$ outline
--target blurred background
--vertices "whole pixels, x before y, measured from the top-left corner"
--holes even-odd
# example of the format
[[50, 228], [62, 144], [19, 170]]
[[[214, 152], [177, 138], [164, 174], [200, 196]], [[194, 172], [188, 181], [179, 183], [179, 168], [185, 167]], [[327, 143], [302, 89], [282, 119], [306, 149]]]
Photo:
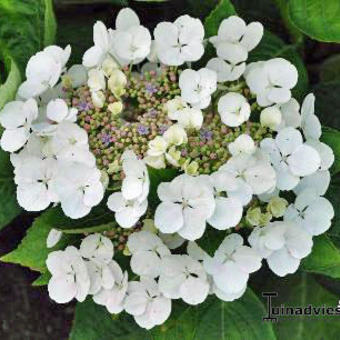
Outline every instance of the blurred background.
[[[49, 299], [46, 287], [32, 287], [31, 284], [39, 275], [21, 267], [7, 264], [0, 263], [0, 340], [67, 340], [72, 323], [74, 305], [70, 304], [64, 306], [55, 304]], [[70, 43], [73, 51], [70, 64], [81, 62], [83, 52], [92, 45], [92, 26], [95, 21], [102, 20], [108, 27], [113, 27], [116, 14], [124, 6], [129, 5], [137, 12], [143, 24], [152, 30], [159, 21], [166, 20], [172, 21], [178, 16], [186, 13], [203, 19], [218, 2], [213, 0], [169, 0], [165, 2], [149, 2], [114, 0], [55, 0], [55, 9], [58, 25], [57, 44], [63, 47]], [[340, 44], [321, 43], [311, 40], [306, 37], [304, 43], [291, 40], [275, 1], [267, 0], [233, 0], [239, 14], [247, 21], [257, 20], [262, 22], [266, 28], [276, 34], [288, 44], [297, 44], [307, 68], [311, 88], [317, 96], [317, 111], [323, 124], [335, 128], [340, 128]], [[23, 213], [0, 232], [0, 256], [14, 249], [23, 237], [27, 229], [34, 219], [35, 215]], [[330, 285], [325, 278], [318, 281], [325, 285]], [[0, 33], [2, 27], [0, 22]]]

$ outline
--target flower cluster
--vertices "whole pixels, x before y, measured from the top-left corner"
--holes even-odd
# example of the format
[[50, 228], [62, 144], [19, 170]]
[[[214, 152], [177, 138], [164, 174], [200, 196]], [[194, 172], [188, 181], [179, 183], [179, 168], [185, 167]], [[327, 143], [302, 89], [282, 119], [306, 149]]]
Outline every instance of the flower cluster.
[[[83, 55], [83, 64], [66, 68], [71, 49], [52, 46], [30, 58], [26, 71], [27, 80], [20, 86], [16, 101], [7, 104], [0, 114], [0, 122], [5, 129], [1, 138], [1, 147], [11, 153], [19, 204], [28, 211], [40, 211], [59, 203], [66, 216], [75, 219], [85, 216], [103, 200], [105, 191], [109, 192], [106, 204], [117, 226], [103, 233], [90, 234], [83, 239], [79, 249], [74, 246], [48, 254], [47, 266], [52, 275], [48, 288], [51, 298], [60, 304], [73, 300], [84, 301], [89, 294], [96, 303], [105, 306], [110, 314], [126, 310], [140, 326], [149, 329], [166, 321], [171, 312], [172, 299], [181, 299], [189, 305], [201, 304], [211, 293], [224, 301], [232, 301], [242, 296], [246, 289], [250, 274], [260, 269], [264, 259], [275, 275], [284, 276], [297, 270], [301, 260], [312, 251], [313, 236], [322, 234], [330, 227], [334, 212], [332, 205], [324, 196], [330, 183], [329, 169], [335, 160], [332, 150], [320, 140], [322, 129], [314, 110], [314, 94], [307, 95], [300, 107], [292, 92], [298, 80], [298, 73], [294, 65], [281, 57], [247, 64], [248, 55], [259, 44], [263, 34], [263, 26], [257, 22], [247, 24], [235, 15], [221, 21], [217, 35], [206, 39], [201, 20], [185, 15], [172, 22], [159, 22], [152, 35], [131, 9], [125, 8], [118, 15], [115, 29], [108, 29], [101, 21], [94, 24], [94, 45]], [[127, 272], [113, 259], [114, 246], [126, 256], [131, 256], [130, 268], [134, 275], [134, 281], [129, 281]], [[202, 61], [208, 42], [216, 49], [216, 55], [203, 67], [192, 69], [190, 63]], [[206, 232], [220, 240], [220, 245], [211, 253], [206, 250]], [[47, 240], [48, 247], [54, 246], [63, 233], [53, 229]], [[119, 239], [117, 244], [111, 241], [110, 234]]]

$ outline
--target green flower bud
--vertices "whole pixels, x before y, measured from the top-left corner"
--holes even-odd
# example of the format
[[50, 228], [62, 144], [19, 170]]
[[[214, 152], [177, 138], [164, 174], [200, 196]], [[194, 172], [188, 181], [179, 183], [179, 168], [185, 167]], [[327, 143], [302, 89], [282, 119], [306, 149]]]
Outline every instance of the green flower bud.
[[250, 208], [247, 210], [246, 217], [246, 221], [252, 226], [259, 226], [261, 221], [261, 214], [262, 216], [261, 209], [258, 207], [254, 208]]
[[283, 199], [285, 198], [276, 197], [272, 197], [269, 202], [267, 206], [267, 211], [273, 215], [274, 217], [278, 218], [283, 216], [287, 208], [288, 204], [287, 200]]

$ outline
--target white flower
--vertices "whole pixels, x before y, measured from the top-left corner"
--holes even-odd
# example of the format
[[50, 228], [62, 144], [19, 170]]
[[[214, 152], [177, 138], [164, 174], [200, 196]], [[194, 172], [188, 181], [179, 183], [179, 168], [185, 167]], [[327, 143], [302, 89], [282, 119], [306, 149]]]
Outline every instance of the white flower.
[[26, 68], [26, 76], [27, 80], [20, 85], [18, 92], [19, 97], [27, 99], [40, 95], [47, 90], [55, 86], [59, 80], [62, 73], [71, 53], [71, 47], [68, 45], [64, 50], [57, 46], [52, 46], [46, 47], [43, 51], [39, 52], [30, 58]]
[[292, 221], [297, 225], [301, 227], [313, 236], [321, 234], [328, 230], [331, 226], [331, 221], [334, 216], [334, 210], [332, 204], [325, 198], [318, 195], [312, 187], [301, 192], [297, 197], [294, 204], [291, 204], [287, 209], [284, 216], [284, 221]]
[[100, 180], [101, 176], [101, 173], [98, 169], [90, 167], [84, 164], [73, 162], [69, 162], [67, 163], [61, 163], [58, 169], [58, 173], [54, 183], [54, 190], [56, 191], [61, 202], [61, 206], [65, 214], [69, 217], [75, 219], [86, 216], [90, 212], [92, 207], [98, 205], [102, 199], [104, 194], [103, 186]]
[[276, 58], [263, 62], [259, 62], [248, 64], [245, 74], [245, 79], [252, 93], [256, 94], [258, 104], [261, 106], [269, 106], [276, 103], [281, 104], [288, 102], [291, 97], [291, 89], [297, 84], [298, 74], [296, 67], [288, 61], [282, 58]]
[[181, 65], [185, 62], [193, 62], [199, 60], [204, 53], [203, 41], [204, 35], [204, 28], [200, 20], [191, 17], [187, 15], [184, 15], [176, 19], [174, 23], [166, 22], [162, 22], [157, 25], [154, 31], [155, 45], [158, 57], [163, 64], [173, 66], [177, 66]]
[[114, 282], [113, 286], [109, 289], [103, 288], [96, 293], [93, 297], [94, 302], [98, 304], [106, 307], [109, 313], [113, 314], [117, 314], [121, 312], [124, 308], [124, 300], [127, 292], [128, 286], [128, 275], [126, 271], [124, 274], [118, 264], [114, 261], [110, 261], [108, 266], [112, 273], [114, 278]]
[[163, 258], [161, 262], [161, 272], [159, 280], [159, 290], [167, 297], [173, 299], [182, 299], [187, 303], [191, 305], [196, 305], [203, 302], [207, 298], [210, 288], [206, 273], [201, 263], [187, 255], [171, 255]]
[[49, 233], [47, 238], [46, 243], [47, 248], [53, 248], [60, 240], [62, 236], [62, 231], [52, 228]]
[[138, 200], [126, 200], [123, 196], [121, 192], [117, 192], [110, 195], [108, 199], [107, 205], [109, 209], [115, 213], [115, 219], [118, 224], [123, 228], [130, 228], [134, 226], [139, 220], [142, 215], [144, 215], [147, 209], [148, 203], [146, 199], [141, 202]]
[[215, 204], [212, 188], [206, 184], [206, 180], [200, 177], [193, 177], [186, 175], [180, 175], [169, 183], [161, 183], [158, 187], [158, 195], [161, 201], [155, 212], [155, 225], [162, 233], [172, 233], [177, 232], [182, 237], [189, 240], [194, 240], [200, 238], [204, 233], [206, 226], [206, 220], [213, 215]]
[[318, 118], [315, 114], [315, 98], [314, 94], [310, 93], [310, 94], [306, 96], [302, 104], [301, 111], [301, 126], [304, 135], [307, 140], [310, 139], [318, 140], [321, 136], [322, 131], [321, 130], [321, 126], [320, 122]]
[[251, 111], [250, 106], [245, 97], [239, 93], [229, 92], [221, 97], [218, 102], [218, 111], [221, 117], [222, 122], [228, 126], [232, 127], [236, 127], [242, 124], [249, 119]]
[[215, 58], [210, 59], [206, 66], [206, 68], [210, 69], [216, 72], [217, 76], [217, 81], [219, 82], [234, 81], [240, 78], [240, 77], [243, 73], [245, 71], [246, 67], [245, 63], [237, 64], [228, 63], [222, 59], [217, 57]]
[[300, 177], [310, 175], [318, 170], [321, 161], [319, 154], [315, 149], [303, 142], [302, 136], [300, 132], [293, 128], [290, 127], [280, 130], [275, 139], [267, 138], [261, 141], [261, 149], [268, 153], [277, 174], [277, 187], [281, 190], [291, 190], [298, 184]]
[[63, 83], [69, 84], [75, 89], [80, 87], [86, 84], [88, 79], [88, 74], [87, 70], [84, 66], [79, 64], [76, 64], [71, 66], [63, 76], [62, 79], [63, 79]]
[[0, 123], [5, 129], [1, 137], [1, 147], [6, 151], [13, 152], [19, 150], [27, 141], [30, 135], [32, 122], [38, 117], [38, 107], [36, 102], [34, 99], [30, 99], [25, 102], [19, 101], [14, 101], [6, 104], [0, 113]]
[[101, 70], [95, 69], [91, 69], [88, 73], [88, 79], [87, 83], [91, 91], [95, 92], [99, 91], [107, 89], [106, 88], [106, 81], [104, 72]]
[[218, 57], [226, 61], [227, 66], [223, 68], [229, 68], [229, 76], [226, 80], [230, 81], [238, 79], [241, 76], [245, 69], [245, 62], [248, 57], [248, 52], [255, 48], [260, 41], [263, 35], [263, 26], [258, 22], [253, 22], [248, 25], [240, 18], [236, 16], [231, 16], [228, 18], [223, 20], [219, 28], [217, 36], [214, 36], [209, 39], [211, 43], [215, 46]]
[[303, 177], [299, 183], [293, 190], [296, 195], [300, 194], [303, 191], [308, 188], [313, 187], [314, 191], [319, 195], [324, 195], [327, 191], [328, 188], [331, 180], [331, 176], [329, 171], [319, 171], [321, 170], [317, 171], [311, 175]]
[[239, 223], [242, 217], [243, 210], [242, 201], [236, 197], [228, 197], [228, 191], [235, 190], [238, 186], [237, 180], [230, 174], [222, 171], [214, 172], [210, 177], [210, 179], [214, 188], [215, 194], [215, 209], [213, 215], [208, 219], [208, 223], [213, 227], [219, 230], [225, 230], [229, 228], [234, 227]]
[[159, 236], [165, 245], [171, 250], [179, 248], [186, 240], [176, 233], [172, 234], [167, 234], [159, 233]]
[[139, 282], [135, 281], [129, 282], [128, 291], [127, 295], [125, 299], [124, 307], [127, 313], [133, 315], [135, 320], [139, 326], [148, 329], [150, 329], [157, 325], [163, 324], [168, 318], [171, 312], [171, 300], [163, 296], [159, 290], [158, 285], [153, 279], [142, 277]]
[[106, 99], [105, 95], [103, 91], [92, 91], [91, 93], [91, 97], [93, 105], [97, 108], [103, 108], [103, 107], [105, 103]]
[[260, 116], [260, 122], [262, 127], [267, 127], [273, 130], [277, 130], [280, 125], [282, 121], [282, 116], [281, 111], [275, 106], [271, 106], [273, 107], [268, 107], [262, 110]]
[[311, 236], [297, 225], [293, 223], [284, 221], [272, 223], [265, 227], [262, 228], [256, 227], [248, 239], [248, 240], [252, 247], [267, 260], [268, 265], [275, 274], [279, 276], [284, 276], [293, 273], [298, 269], [301, 259], [310, 254], [313, 244]]
[[90, 283], [89, 294], [95, 295], [102, 289], [110, 289], [113, 287], [115, 280], [109, 264], [106, 263], [99, 260], [91, 260], [86, 262], [88, 272], [90, 279]]
[[231, 142], [228, 146], [229, 152], [234, 156], [236, 156], [242, 154], [246, 154], [250, 155], [254, 153], [256, 149], [255, 143], [251, 136], [247, 134], [242, 134], [236, 138], [234, 142]]
[[127, 200], [139, 200], [137, 201], [142, 202], [147, 198], [149, 191], [150, 182], [148, 173], [147, 168], [145, 164], [142, 160], [134, 159], [128, 158], [130, 159], [124, 159], [122, 165], [125, 177], [122, 183], [122, 193], [123, 197]]
[[176, 120], [178, 119], [179, 111], [180, 111], [185, 108], [187, 108], [190, 106], [179, 96], [174, 97], [176, 98], [167, 101], [164, 105], [165, 110], [168, 114], [168, 117], [172, 120]]
[[188, 139], [186, 131], [185, 132], [184, 127], [179, 124], [174, 124], [167, 129], [163, 135], [163, 137], [169, 145], [178, 146], [187, 143]]
[[[249, 193], [253, 193], [259, 195], [269, 191], [275, 187], [276, 181], [276, 176], [275, 171], [266, 158], [258, 149], [254, 154], [250, 155], [243, 154], [238, 156], [231, 157], [219, 170], [228, 172], [232, 177], [238, 180], [238, 185], [239, 187], [231, 197], [240, 197], [241, 201], [247, 201], [246, 198], [250, 200]], [[230, 196], [232, 192], [228, 192]]]
[[289, 101], [283, 104], [275, 106], [280, 110], [281, 114], [281, 122], [279, 126], [278, 125], [277, 130], [280, 130], [286, 127], [290, 127], [297, 128], [301, 126], [300, 106], [296, 99], [292, 98]]
[[201, 110], [196, 108], [189, 108], [189, 107], [178, 111], [170, 116], [169, 114], [170, 119], [178, 121], [178, 125], [185, 129], [194, 129], [199, 130], [201, 127], [203, 123], [203, 114]]
[[68, 108], [67, 104], [66, 103], [63, 99], [56, 99], [50, 101], [47, 106], [47, 113], [46, 111], [47, 118], [55, 122], [60, 123], [64, 121], [76, 122], [78, 110], [74, 108]]
[[40, 211], [45, 209], [53, 202], [58, 202], [58, 197], [53, 184], [58, 174], [57, 165], [57, 161], [54, 159], [41, 159], [33, 156], [28, 158], [19, 166], [15, 170], [15, 181], [17, 185], [17, 198], [19, 205], [28, 211]]
[[215, 72], [206, 68], [203, 68], [197, 71], [191, 69], [187, 69], [183, 71], [180, 75], [179, 80], [179, 86], [181, 90], [181, 96], [183, 100], [191, 104], [193, 107], [201, 109], [207, 108], [209, 105], [211, 100], [211, 96], [215, 91], [217, 87], [217, 76]]
[[168, 141], [167, 143], [166, 139], [161, 136], [156, 136], [155, 138], [150, 141], [149, 140], [147, 155], [153, 157], [158, 157], [162, 155], [166, 152], [168, 145]]
[[247, 246], [243, 245], [243, 240], [241, 236], [234, 233], [227, 236], [216, 251], [213, 257], [206, 257], [203, 263], [208, 274], [212, 275], [213, 281], [217, 288], [223, 293], [227, 295], [240, 295], [245, 289], [245, 287], [249, 278], [249, 274], [260, 269], [261, 265], [261, 257], [257, 254], [255, 250]]
[[57, 160], [78, 162], [79, 163], [83, 163], [91, 167], [95, 167], [95, 158], [91, 152], [89, 151], [88, 136], [85, 130], [80, 127], [76, 124], [68, 121], [63, 121], [57, 125], [55, 130], [55, 134], [50, 140], [44, 148], [50, 148], [50, 152], [56, 155]]
[[119, 13], [116, 19], [116, 30], [111, 32], [114, 53], [118, 58], [119, 61], [122, 65], [132, 63], [136, 64], [141, 62], [145, 58], [147, 57], [150, 52], [151, 46], [151, 36], [149, 30], [143, 26], [140, 25], [139, 19], [135, 12], [129, 8], [124, 8]]
[[105, 59], [108, 55], [112, 47], [112, 43], [110, 34], [105, 25], [101, 21], [97, 21], [94, 25], [93, 30], [93, 36], [94, 46], [86, 51], [83, 57], [83, 66], [90, 68], [100, 66]]
[[113, 257], [114, 253], [114, 249], [111, 240], [104, 236], [98, 233], [96, 233], [88, 236], [82, 240], [80, 247], [80, 252], [83, 257], [90, 260], [98, 260], [107, 263], [111, 261]]
[[56, 251], [49, 254], [46, 263], [48, 270], [51, 272], [52, 276], [48, 284], [48, 290], [51, 298], [58, 303], [66, 303], [75, 298], [80, 302], [83, 302], [88, 294], [90, 286], [90, 281], [86, 265], [79, 252], [75, 247], [69, 246], [63, 251]]
[[328, 145], [317, 140], [310, 139], [306, 141], [306, 145], [308, 145], [312, 147], [317, 151], [320, 157], [321, 161], [319, 169], [320, 171], [324, 171], [330, 169], [334, 162], [335, 158], [333, 150]]
[[130, 235], [127, 244], [128, 248], [132, 255], [131, 261], [130, 263], [132, 271], [140, 276], [147, 276], [153, 278], [159, 277], [160, 271], [161, 259], [165, 256], [170, 255], [170, 251], [163, 243], [159, 237], [152, 233], [148, 231], [139, 231], [141, 232], [136, 232]]

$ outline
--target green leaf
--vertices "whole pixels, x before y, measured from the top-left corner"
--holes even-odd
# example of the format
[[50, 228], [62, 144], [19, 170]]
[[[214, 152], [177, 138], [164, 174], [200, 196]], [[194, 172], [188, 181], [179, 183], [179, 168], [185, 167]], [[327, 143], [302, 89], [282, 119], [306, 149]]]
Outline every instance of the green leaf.
[[27, 61], [33, 54], [42, 49], [47, 44], [53, 43], [54, 39], [56, 25], [54, 19], [52, 4], [52, 0], [0, 0], [0, 44], [2, 49], [5, 48], [9, 55], [13, 58], [23, 74]]
[[273, 0], [273, 1], [279, 9], [280, 10], [283, 21], [294, 42], [302, 42], [303, 40], [303, 35], [293, 24], [289, 16], [289, 4], [288, 0]]
[[340, 279], [340, 252], [332, 242], [328, 236], [324, 234], [313, 239], [314, 243], [313, 247], [312, 252], [307, 258], [303, 260], [302, 264], [302, 268], [306, 271], [312, 272], [329, 276], [333, 278]]
[[275, 340], [276, 338], [271, 323], [262, 322], [262, 318], [265, 314], [265, 309], [262, 303], [249, 287], [244, 295], [239, 299], [232, 302], [224, 302], [217, 299], [206, 310], [204, 314], [200, 317], [195, 335], [194, 340], [206, 340], [210, 339], [223, 340], [243, 340], [247, 339], [252, 340]]
[[323, 128], [321, 139], [321, 141], [330, 146], [332, 149], [334, 153], [335, 159], [334, 163], [330, 171], [334, 174], [340, 171], [340, 131], [339, 131], [335, 129], [327, 128]]
[[294, 45], [289, 45], [285, 44], [282, 40], [270, 32], [266, 30], [260, 43], [254, 50], [250, 52], [249, 58], [249, 62], [254, 61], [267, 60], [273, 58], [280, 57], [284, 58], [288, 60], [295, 65], [298, 71], [299, 75], [298, 83], [293, 90], [293, 94], [296, 98], [301, 99], [305, 95], [308, 88], [308, 74], [306, 68], [302, 59], [297, 51], [297, 47]]
[[16, 200], [16, 188], [15, 184], [13, 180], [13, 169], [11, 165], [9, 157], [9, 153], [7, 153], [0, 149], [0, 230], [4, 227], [14, 219], [21, 211]]
[[335, 175], [337, 176], [333, 176], [332, 181], [330, 185], [326, 194], [326, 198], [330, 201], [335, 209], [335, 216], [333, 220], [332, 221], [332, 226], [328, 232], [327, 233], [331, 238], [334, 243], [340, 248], [340, 210], [336, 208], [340, 206], [340, 174]]
[[32, 286], [36, 287], [40, 286], [44, 286], [47, 285], [51, 277], [51, 274], [48, 272], [44, 272], [46, 273], [42, 273], [32, 284]]
[[289, 0], [289, 14], [292, 21], [297, 28], [312, 38], [317, 40], [329, 42], [340, 42], [340, 2], [337, 0]]
[[[9, 101], [13, 100], [15, 97], [18, 88], [21, 82], [21, 77], [19, 69], [13, 58], [8, 55], [6, 57], [6, 54], [4, 58], [5, 62], [5, 66], [6, 72], [8, 75], [6, 80], [4, 84], [0, 85], [0, 109], [2, 109], [5, 104]], [[1, 45], [0, 43], [0, 47], [1, 49]]]
[[83, 303], [78, 303], [76, 307], [75, 318], [70, 336], [70, 340], [139, 340], [151, 340], [148, 332], [142, 329], [134, 322], [133, 318], [126, 313], [122, 313], [116, 317], [112, 317], [105, 308], [94, 303], [92, 300], [89, 299]]
[[[103, 224], [114, 223], [114, 215], [106, 208], [105, 204], [93, 208], [90, 214], [83, 218], [75, 220], [66, 217], [60, 207], [52, 208], [46, 211], [36, 218], [33, 224], [29, 229], [26, 236], [16, 250], [2, 257], [0, 261], [19, 264], [41, 272], [46, 272], [46, 267], [45, 262], [49, 253], [59, 249], [63, 249], [68, 245], [78, 240], [78, 236], [73, 234], [82, 234], [86, 232], [96, 232], [99, 227], [103, 230]], [[49, 233], [52, 228], [62, 230], [64, 234], [60, 242], [52, 249], [48, 249], [46, 245], [46, 240]]]
[[0, 261], [18, 264], [40, 272], [44, 272], [47, 270], [45, 262], [49, 253], [56, 250], [63, 249], [68, 245], [71, 240], [70, 236], [63, 236], [62, 238], [54, 248], [48, 249], [46, 245], [46, 240], [49, 233], [52, 228], [56, 228], [64, 219], [57, 208], [48, 210], [34, 220], [34, 222], [28, 230], [26, 235], [18, 247], [18, 248], [2, 257]]
[[340, 81], [340, 54], [336, 54], [328, 58], [322, 63], [320, 71], [320, 78], [321, 82], [331, 82]]
[[52, 45], [55, 42], [57, 29], [57, 24], [56, 19], [53, 8], [53, 0], [44, 0], [45, 7], [44, 18], [44, 46]]
[[204, 234], [201, 238], [197, 240], [197, 244], [206, 252], [211, 256], [213, 256], [216, 250], [220, 245], [229, 232], [224, 230], [217, 230], [211, 227], [212, 226], [207, 226], [207, 228]]
[[109, 223], [92, 226], [88, 227], [84, 227], [80, 225], [80, 227], [76, 228], [65, 229], [61, 228], [56, 228], [66, 234], [78, 234], [93, 233], [107, 231], [112, 230], [113, 228], [118, 226], [116, 222], [109, 222]]
[[340, 91], [340, 81], [334, 82], [321, 83], [316, 86], [313, 91], [316, 97], [316, 112], [320, 119], [322, 124], [323, 125], [338, 129], [340, 129], [340, 99], [339, 95]]
[[236, 13], [235, 9], [230, 0], [220, 0], [218, 4], [212, 12], [206, 18], [204, 24], [206, 35], [206, 37], [210, 37], [217, 34], [218, 29], [221, 22], [225, 19], [232, 15], [235, 15]]
[[[272, 298], [272, 305], [280, 307], [282, 303], [285, 307], [307, 307], [310, 305], [313, 307], [333, 307], [334, 310], [337, 307], [339, 298], [326, 290], [316, 282], [312, 275], [305, 273], [298, 273], [282, 278], [277, 278], [274, 280], [263, 280], [263, 284], [260, 290], [263, 292], [278, 292], [278, 297]], [[274, 326], [278, 340], [285, 340], [289, 339], [296, 340], [304, 340], [308, 339], [319, 340], [325, 339], [326, 340], [337, 339], [340, 331], [340, 324], [337, 316], [311, 316], [298, 315], [294, 316], [279, 317], [279, 321]]]

